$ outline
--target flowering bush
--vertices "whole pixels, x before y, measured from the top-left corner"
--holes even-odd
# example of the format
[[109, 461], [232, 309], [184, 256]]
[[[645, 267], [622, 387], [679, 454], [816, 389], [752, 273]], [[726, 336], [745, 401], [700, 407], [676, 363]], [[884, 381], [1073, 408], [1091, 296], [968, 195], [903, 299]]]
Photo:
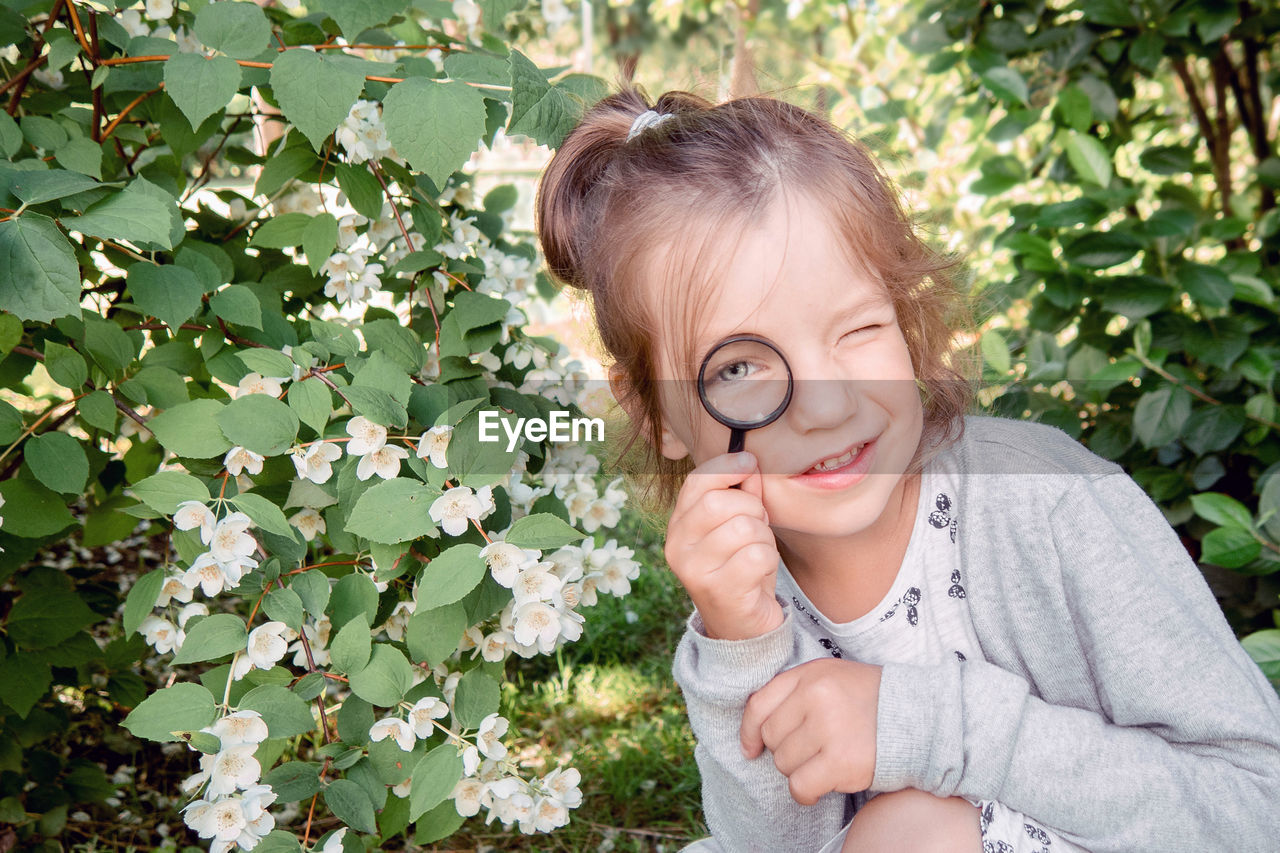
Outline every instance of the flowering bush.
[[[459, 168], [500, 130], [555, 145], [602, 84], [579, 74], [554, 79], [504, 42], [503, 18], [520, 0], [348, 3], [146, 2], [145, 7], [58, 0], [0, 30], [10, 103], [0, 118], [0, 385], [9, 390], [0, 410], [3, 571], [19, 594], [4, 618], [0, 665], [3, 739], [23, 743], [55, 735], [37, 707], [68, 690], [129, 711], [122, 724], [135, 736], [198, 752], [200, 770], [185, 781], [185, 823], [214, 850], [359, 850], [410, 830], [420, 843], [446, 837], [474, 814], [530, 834], [562, 827], [581, 800], [578, 771], [563, 767], [529, 778], [512, 758], [500, 700], [506, 658], [551, 653], [582, 635], [583, 613], [601, 595], [626, 595], [639, 568], [629, 548], [587, 537], [616, 526], [626, 493], [602, 479], [591, 448], [519, 437], [510, 424], [574, 406], [586, 377], [556, 341], [527, 334], [528, 314], [546, 289], [535, 247], [511, 233], [512, 187], [479, 196]], [[125, 601], [86, 593], [68, 574], [29, 565], [35, 553], [79, 530], [86, 546], [129, 537], [139, 526], [167, 538], [154, 568], [127, 584]], [[59, 828], [39, 815], [102, 795], [102, 785], [58, 785], [87, 769], [57, 758], [35, 794], [0, 774], [0, 816], [30, 838]], [[137, 634], [173, 668], [161, 686], [132, 676]], [[478, 425], [486, 418], [505, 424], [512, 441], [485, 442]], [[30, 774], [34, 760], [4, 752], [0, 769]], [[344, 827], [321, 836], [312, 823], [326, 808]], [[298, 831], [276, 828], [278, 815], [292, 815]]]

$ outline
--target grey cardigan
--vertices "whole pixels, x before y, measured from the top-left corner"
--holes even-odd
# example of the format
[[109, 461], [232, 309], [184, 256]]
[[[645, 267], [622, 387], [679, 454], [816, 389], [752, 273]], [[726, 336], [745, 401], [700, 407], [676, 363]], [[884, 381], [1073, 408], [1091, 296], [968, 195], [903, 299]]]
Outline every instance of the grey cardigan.
[[[1280, 849], [1280, 698], [1237, 641], [1199, 571], [1158, 508], [1118, 465], [1098, 457], [1055, 427], [990, 417], [967, 417], [963, 438], [943, 452], [955, 454], [968, 521], [959, 542], [973, 625], [986, 659], [883, 666], [877, 717], [876, 763], [872, 791], [885, 792], [914, 787], [934, 794], [996, 800], [1033, 818], [1092, 853], [1215, 851], [1274, 853]], [[742, 757], [737, 733], [746, 699], [782, 670], [828, 654], [798, 624], [792, 606], [780, 597], [786, 621], [770, 634], [739, 642], [707, 639], [695, 610], [675, 655], [673, 671], [687, 702], [702, 780], [705, 819], [725, 851], [818, 851], [852, 817], [853, 797], [833, 792], [808, 808], [794, 802], [768, 751], [750, 762]]]

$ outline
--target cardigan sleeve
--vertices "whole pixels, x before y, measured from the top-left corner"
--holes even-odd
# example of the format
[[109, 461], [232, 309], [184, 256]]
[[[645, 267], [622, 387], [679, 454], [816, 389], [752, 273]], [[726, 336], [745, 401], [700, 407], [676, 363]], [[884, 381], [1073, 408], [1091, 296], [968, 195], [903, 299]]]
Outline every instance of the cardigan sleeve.
[[[1058, 556], [1064, 598], [1084, 660], [1082, 676], [1093, 684], [1097, 696], [1089, 708], [1050, 705], [1036, 696], [1027, 680], [982, 660], [930, 666], [887, 665], [883, 668], [878, 713], [877, 760], [873, 791], [918, 787], [938, 795], [994, 799], [1037, 820], [1092, 853], [1119, 853], [1229, 850], [1239, 853], [1276, 851], [1280, 839], [1280, 698], [1236, 639], [1201, 574], [1156, 506], [1128, 475], [1117, 473], [1091, 479], [1081, 478], [1061, 497], [1046, 524]], [[1028, 655], [1042, 654], [1040, 644], [1027, 644]]]
[[707, 824], [720, 848], [733, 853], [785, 853], [814, 853], [843, 830], [847, 795], [830, 792], [812, 806], [801, 806], [791, 798], [787, 779], [776, 767], [768, 750], [750, 761], [743, 756], [739, 735], [742, 716], [748, 697], [782, 671], [799, 663], [797, 630], [792, 607], [778, 598], [784, 610], [784, 624], [760, 637], [734, 641], [707, 638], [696, 610], [676, 651], [672, 672], [683, 693], [693, 734], [696, 738], [695, 755], [702, 781], [702, 805]]

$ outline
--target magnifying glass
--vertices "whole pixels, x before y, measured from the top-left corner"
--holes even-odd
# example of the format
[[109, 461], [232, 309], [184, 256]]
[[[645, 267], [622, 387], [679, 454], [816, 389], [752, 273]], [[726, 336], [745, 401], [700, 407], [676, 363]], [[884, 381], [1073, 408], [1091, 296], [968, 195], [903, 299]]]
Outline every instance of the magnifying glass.
[[781, 416], [791, 401], [793, 386], [791, 370], [780, 350], [769, 341], [752, 335], [739, 335], [722, 340], [705, 356], [700, 367], [697, 383], [700, 400], [710, 415], [732, 430], [728, 452], [733, 453], [743, 450], [746, 431], [767, 426]]

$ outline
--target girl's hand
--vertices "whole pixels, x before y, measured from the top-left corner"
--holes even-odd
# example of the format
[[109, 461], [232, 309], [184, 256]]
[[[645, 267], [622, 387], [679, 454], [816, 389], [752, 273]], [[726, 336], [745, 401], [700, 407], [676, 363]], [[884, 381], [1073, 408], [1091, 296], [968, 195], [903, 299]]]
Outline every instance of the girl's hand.
[[763, 635], [782, 624], [784, 614], [773, 593], [780, 557], [762, 500], [762, 479], [754, 456], [746, 452], [716, 456], [696, 468], [685, 480], [669, 523], [664, 551], [667, 561], [696, 605], [708, 636], [719, 639], [745, 639]]
[[777, 675], [747, 701], [739, 736], [745, 757], [756, 758], [765, 747], [771, 750], [776, 768], [789, 779], [790, 794], [799, 805], [811, 805], [828, 792], [856, 793], [870, 788], [875, 770], [878, 694], [882, 667], [840, 659], [824, 659], [805, 663]]

